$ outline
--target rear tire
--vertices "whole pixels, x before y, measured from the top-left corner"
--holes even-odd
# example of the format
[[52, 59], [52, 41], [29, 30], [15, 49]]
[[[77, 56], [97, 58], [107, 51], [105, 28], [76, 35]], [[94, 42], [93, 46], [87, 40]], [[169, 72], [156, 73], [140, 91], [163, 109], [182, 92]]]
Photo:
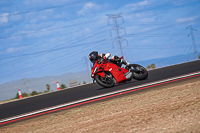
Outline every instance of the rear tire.
[[142, 66], [137, 64], [131, 64], [131, 69], [136, 70], [136, 73], [134, 70], [133, 74], [133, 78], [137, 80], [143, 80], [147, 79], [148, 75], [148, 71]]
[[115, 84], [115, 83], [112, 77], [110, 77], [104, 78], [97, 74], [95, 77], [96, 82], [100, 85], [107, 88], [113, 87]]

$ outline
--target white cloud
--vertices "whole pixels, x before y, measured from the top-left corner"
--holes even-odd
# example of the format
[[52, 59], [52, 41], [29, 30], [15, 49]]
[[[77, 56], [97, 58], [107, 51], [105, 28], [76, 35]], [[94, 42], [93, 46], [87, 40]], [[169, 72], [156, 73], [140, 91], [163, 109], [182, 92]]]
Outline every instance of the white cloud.
[[22, 50], [26, 49], [26, 47], [10, 47], [12, 48], [8, 48], [6, 51], [6, 53], [10, 54], [11, 53], [18, 52]]
[[197, 18], [199, 18], [199, 16], [191, 16], [193, 17], [189, 17], [179, 18], [175, 21], [178, 23], [179, 23], [187, 21], [193, 21]]
[[4, 52], [2, 51], [0, 51], [0, 55], [4, 54]]
[[127, 7], [131, 7], [132, 9], [133, 10], [134, 10], [138, 7], [144, 6], [149, 4], [148, 0], [146, 0], [136, 3], [132, 3], [125, 6]]
[[24, 3], [26, 5], [38, 6], [38, 4], [41, 5], [45, 5], [50, 4], [51, 5], [55, 5], [59, 3], [63, 3], [70, 2], [70, 0], [45, 0], [45, 2], [41, 0], [25, 0]]
[[8, 53], [11, 53], [17, 51], [17, 49], [15, 48], [9, 48], [5, 51]]
[[96, 9], [94, 10], [99, 9], [99, 6], [91, 2], [88, 3], [86, 3], [81, 10], [77, 12], [79, 16], [80, 15], [83, 15], [87, 13], [87, 12], [93, 10], [91, 9]]
[[155, 18], [157, 17], [146, 17], [144, 18], [143, 18], [139, 21], [144, 22], [155, 22]]
[[8, 13], [4, 13], [0, 15], [0, 23], [7, 23], [8, 22], [8, 18], [6, 17], [10, 14]]

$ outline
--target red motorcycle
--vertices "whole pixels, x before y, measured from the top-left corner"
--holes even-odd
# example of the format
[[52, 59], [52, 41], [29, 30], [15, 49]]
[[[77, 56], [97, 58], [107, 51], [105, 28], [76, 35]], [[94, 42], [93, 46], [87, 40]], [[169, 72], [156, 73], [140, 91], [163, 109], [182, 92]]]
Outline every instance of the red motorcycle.
[[[91, 76], [95, 82], [95, 79], [97, 83], [102, 86], [108, 88], [108, 87], [112, 87], [116, 84], [123, 83], [129, 81], [133, 78], [137, 80], [143, 80], [147, 78], [148, 77], [148, 73], [146, 69], [143, 67], [137, 64], [131, 64], [130, 67], [123, 68], [118, 66], [118, 65], [106, 59], [107, 60], [96, 61], [93, 68], [92, 67], [92, 72]], [[126, 74], [128, 73], [131, 72], [131, 75], [128, 79]], [[121, 58], [123, 58], [122, 56]]]

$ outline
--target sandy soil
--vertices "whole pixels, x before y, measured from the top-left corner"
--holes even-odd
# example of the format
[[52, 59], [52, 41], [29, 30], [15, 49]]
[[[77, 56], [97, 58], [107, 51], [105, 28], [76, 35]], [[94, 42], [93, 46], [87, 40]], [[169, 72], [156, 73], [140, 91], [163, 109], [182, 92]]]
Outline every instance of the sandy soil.
[[157, 89], [130, 95], [101, 102], [87, 105], [76, 108], [42, 116], [12, 124], [0, 127], [0, 132], [3, 133], [45, 133], [55, 133], [59, 132], [68, 133], [108, 133], [112, 132], [121, 133], [127, 132], [128, 133], [173, 133], [200, 133], [200, 78], [196, 78], [195, 80], [191, 80], [183, 83], [183, 82], [169, 86], [162, 86]]

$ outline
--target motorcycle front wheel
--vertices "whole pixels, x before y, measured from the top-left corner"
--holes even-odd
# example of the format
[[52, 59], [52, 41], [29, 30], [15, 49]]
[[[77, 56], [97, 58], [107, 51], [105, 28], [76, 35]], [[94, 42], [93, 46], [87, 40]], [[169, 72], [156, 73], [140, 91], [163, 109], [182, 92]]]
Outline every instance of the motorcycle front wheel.
[[133, 78], [137, 80], [143, 80], [147, 79], [148, 75], [148, 71], [142, 66], [137, 64], [131, 64], [131, 68], [133, 71]]
[[114, 86], [115, 84], [115, 83], [112, 77], [101, 77], [101, 76], [97, 74], [95, 77], [96, 82], [100, 85], [106, 88], [109, 88]]

